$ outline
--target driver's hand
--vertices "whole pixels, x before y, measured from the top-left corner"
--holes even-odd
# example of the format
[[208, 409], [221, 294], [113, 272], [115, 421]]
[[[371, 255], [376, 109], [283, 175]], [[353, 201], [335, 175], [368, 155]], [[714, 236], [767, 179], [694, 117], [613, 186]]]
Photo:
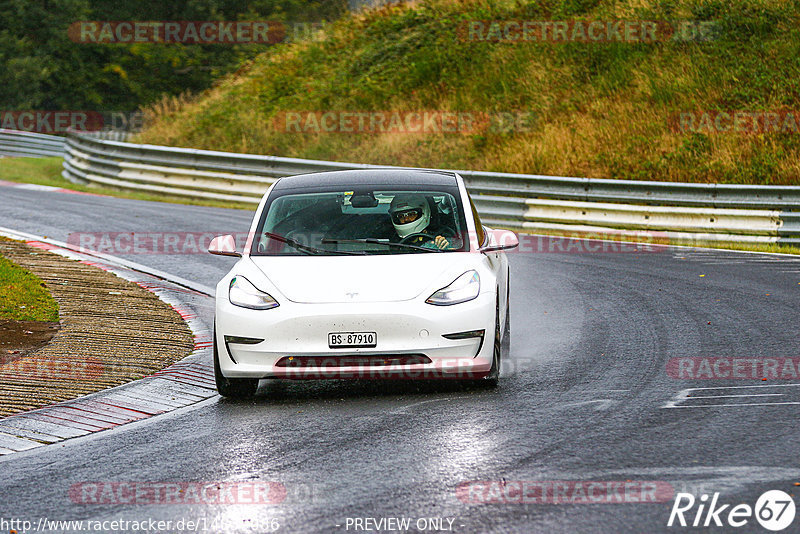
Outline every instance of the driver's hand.
[[449, 241], [444, 237], [440, 235], [434, 239], [434, 241], [435, 245], [440, 249], [444, 249], [449, 246]]

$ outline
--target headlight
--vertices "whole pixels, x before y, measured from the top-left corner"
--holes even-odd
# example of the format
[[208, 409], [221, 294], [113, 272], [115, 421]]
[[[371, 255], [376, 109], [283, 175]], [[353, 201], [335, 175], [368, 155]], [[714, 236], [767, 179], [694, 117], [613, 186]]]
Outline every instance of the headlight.
[[230, 281], [229, 292], [229, 299], [232, 304], [242, 307], [259, 310], [264, 310], [273, 308], [279, 306], [276, 300], [268, 294], [259, 290], [248, 280], [241, 276], [236, 276]]
[[450, 284], [432, 294], [425, 302], [435, 305], [451, 305], [465, 302], [474, 299], [478, 296], [480, 289], [480, 279], [478, 274], [475, 270], [470, 270], [460, 276]]

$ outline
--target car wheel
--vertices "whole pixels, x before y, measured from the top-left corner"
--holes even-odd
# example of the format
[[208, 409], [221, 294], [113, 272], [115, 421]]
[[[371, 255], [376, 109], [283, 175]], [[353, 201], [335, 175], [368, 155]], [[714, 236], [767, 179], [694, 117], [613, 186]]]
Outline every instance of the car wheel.
[[233, 398], [244, 398], [253, 396], [257, 390], [259, 380], [256, 378], [230, 378], [223, 376], [220, 367], [216, 331], [215, 329], [213, 340], [213, 353], [215, 380], [217, 389], [221, 396]]
[[499, 310], [499, 296], [498, 301], [496, 315], [495, 329], [493, 347], [493, 358], [492, 365], [488, 373], [483, 380], [483, 384], [489, 387], [495, 387], [498, 385], [501, 362], [502, 347], [500, 331]]
[[506, 307], [505, 322], [502, 341], [502, 354], [501, 359], [509, 355], [510, 351], [510, 295], [510, 291], [507, 295]]

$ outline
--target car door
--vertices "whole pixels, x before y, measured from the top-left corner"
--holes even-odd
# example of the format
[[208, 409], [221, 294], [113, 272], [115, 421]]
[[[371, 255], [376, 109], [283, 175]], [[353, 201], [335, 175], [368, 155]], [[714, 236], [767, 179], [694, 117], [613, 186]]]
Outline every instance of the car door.
[[[506, 310], [508, 305], [509, 291], [509, 272], [508, 261], [505, 253], [501, 251], [489, 252], [485, 254], [489, 266], [493, 273], [498, 286], [499, 303], [501, 322], [501, 329], [504, 325], [503, 321], [506, 315]], [[477, 210], [472, 199], [468, 194], [469, 202], [480, 246], [491, 244], [495, 236], [493, 230], [483, 225]]]

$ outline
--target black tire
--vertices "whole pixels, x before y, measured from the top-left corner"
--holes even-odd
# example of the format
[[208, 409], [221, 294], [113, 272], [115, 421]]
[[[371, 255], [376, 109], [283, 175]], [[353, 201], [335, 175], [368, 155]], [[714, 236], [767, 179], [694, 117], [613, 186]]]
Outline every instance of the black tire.
[[482, 384], [489, 388], [493, 388], [497, 386], [499, 382], [499, 376], [501, 364], [502, 352], [502, 347], [500, 330], [499, 309], [499, 296], [498, 298], [496, 314], [495, 330], [493, 342], [493, 358], [492, 365], [487, 375], [482, 380]]
[[247, 378], [229, 378], [224, 376], [221, 371], [218, 352], [216, 331], [215, 329], [213, 340], [213, 353], [215, 380], [217, 389], [220, 395], [231, 398], [243, 398], [252, 397], [255, 393], [258, 387], [259, 379]]
[[510, 285], [509, 280], [507, 277], [507, 295], [506, 306], [505, 323], [503, 336], [502, 343], [502, 358], [504, 358], [510, 354]]

